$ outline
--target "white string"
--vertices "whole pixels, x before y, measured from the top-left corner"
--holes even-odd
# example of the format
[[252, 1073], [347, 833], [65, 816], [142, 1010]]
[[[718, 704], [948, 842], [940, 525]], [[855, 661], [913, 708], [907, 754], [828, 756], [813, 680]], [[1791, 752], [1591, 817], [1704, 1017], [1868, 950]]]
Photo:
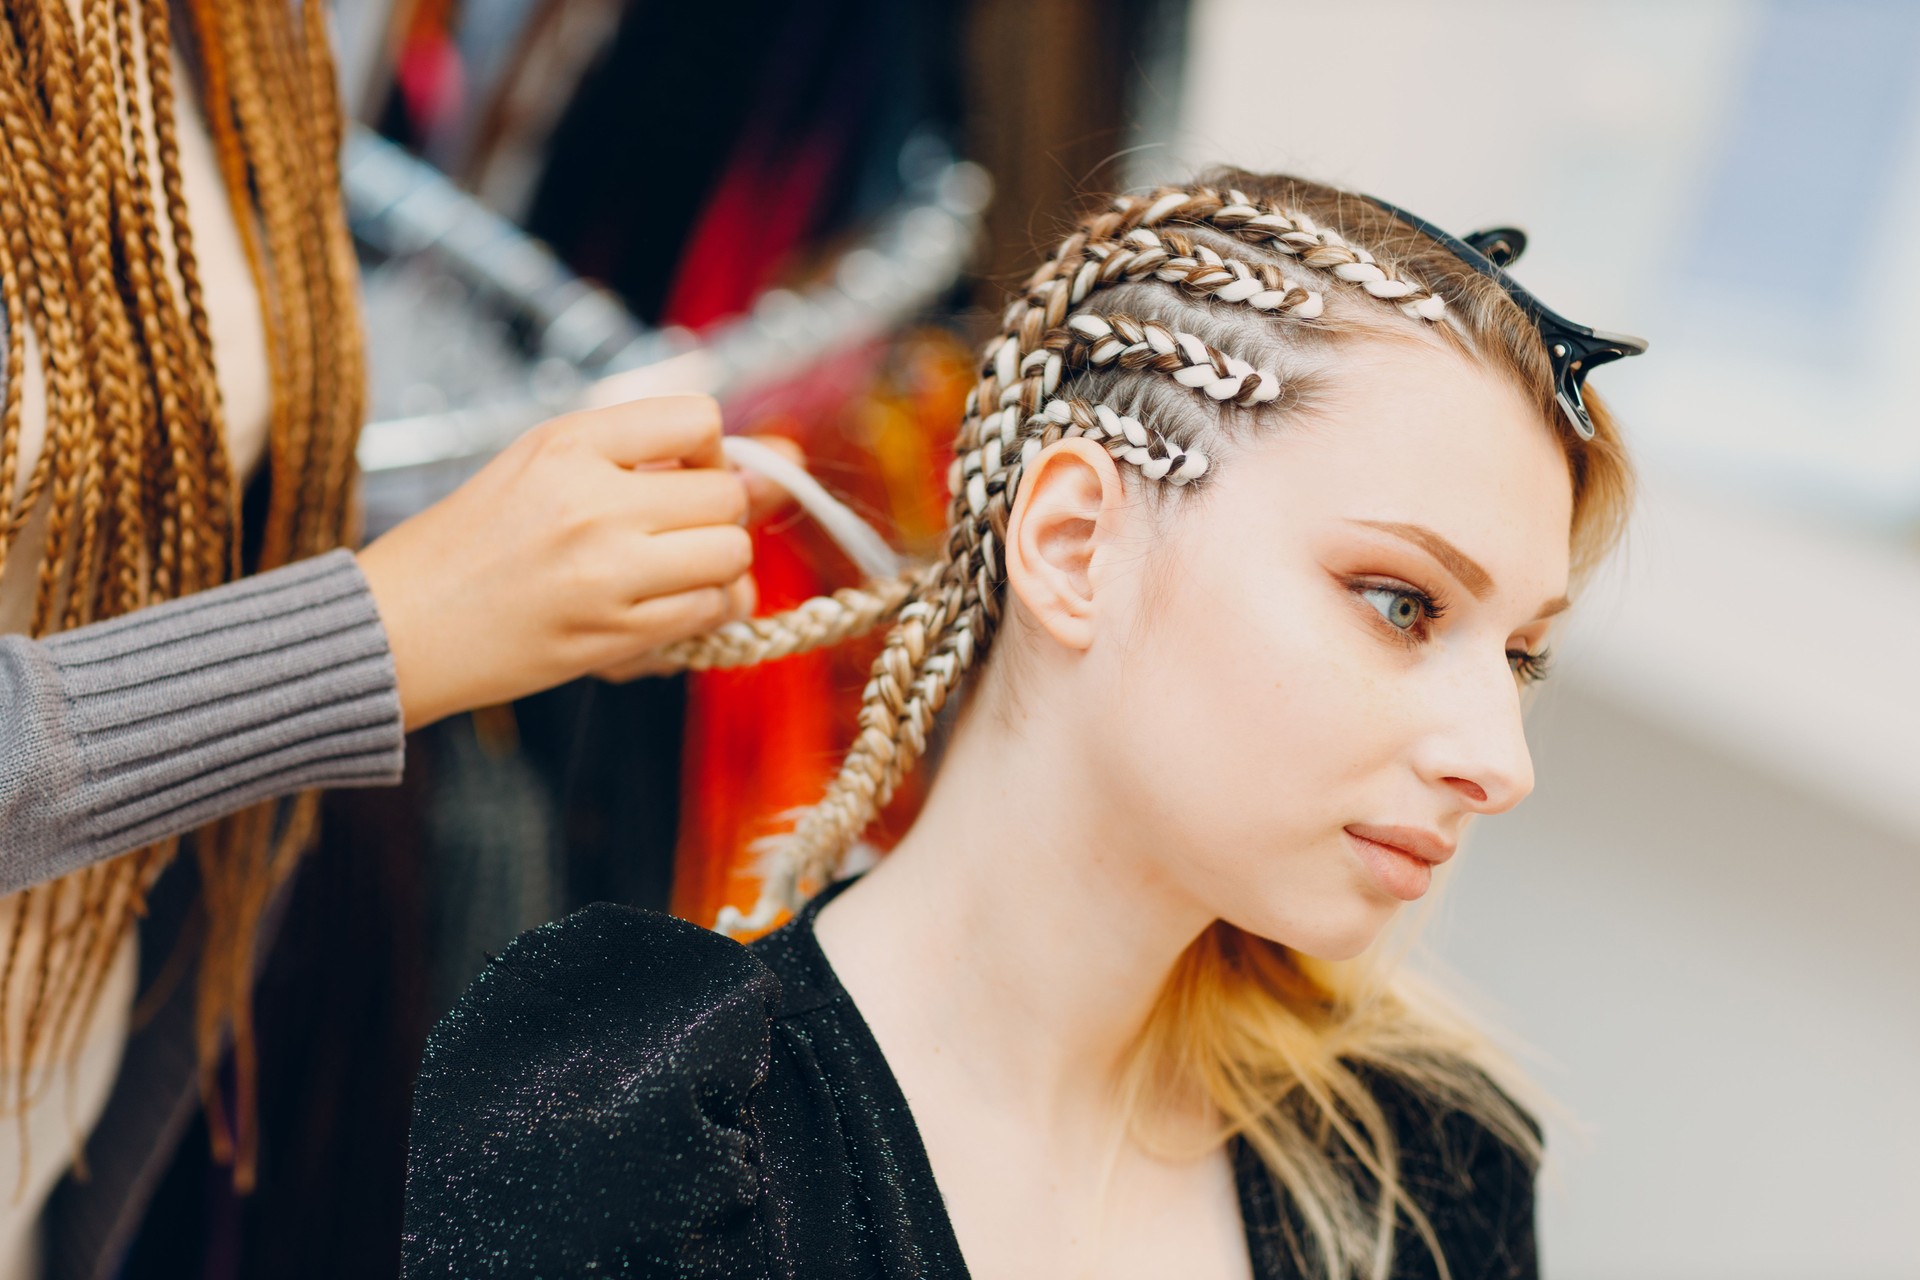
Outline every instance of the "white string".
[[767, 445], [745, 436], [727, 436], [722, 439], [722, 451], [728, 461], [738, 468], [758, 474], [785, 490], [869, 579], [895, 577], [902, 571], [904, 562], [879, 533], [819, 484], [806, 470]]

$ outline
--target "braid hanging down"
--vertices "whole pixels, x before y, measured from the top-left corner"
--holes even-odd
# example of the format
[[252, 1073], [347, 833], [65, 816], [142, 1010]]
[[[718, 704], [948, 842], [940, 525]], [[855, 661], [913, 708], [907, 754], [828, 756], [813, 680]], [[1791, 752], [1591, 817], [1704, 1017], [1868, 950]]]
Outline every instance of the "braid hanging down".
[[[322, 5], [229, 0], [82, 0], [77, 26], [65, 0], [6, 0], [0, 31], [0, 282], [9, 316], [4, 420], [0, 420], [0, 568], [37, 511], [46, 515], [30, 628], [41, 635], [224, 583], [241, 572], [238, 489], [230, 464], [210, 325], [180, 169], [174, 41], [197, 48], [209, 127], [262, 309], [270, 362], [271, 416], [262, 569], [322, 552], [348, 541], [347, 499], [364, 388], [354, 260], [337, 191], [341, 125]], [[20, 1117], [82, 1041], [117, 951], [180, 842], [168, 841], [21, 893], [0, 905], [0, 1074], [10, 1093], [0, 1104]], [[257, 920], [313, 831], [313, 796], [284, 809], [266, 805], [190, 836], [202, 879], [205, 934], [196, 992], [201, 1083], [216, 1152], [246, 1189], [254, 1176], [253, 1055], [249, 1004]], [[29, 474], [20, 476], [26, 328], [31, 327], [46, 387], [47, 441]], [[236, 1103], [231, 1121], [219, 1101], [216, 1071], [230, 1043], [235, 1055]]]

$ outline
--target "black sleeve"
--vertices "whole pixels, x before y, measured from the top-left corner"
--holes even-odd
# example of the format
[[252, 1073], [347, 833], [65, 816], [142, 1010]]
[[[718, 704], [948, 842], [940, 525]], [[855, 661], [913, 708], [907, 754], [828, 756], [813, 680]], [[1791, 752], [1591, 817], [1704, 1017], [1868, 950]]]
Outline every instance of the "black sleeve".
[[[1375, 1081], [1375, 1094], [1392, 1119], [1399, 1144], [1402, 1183], [1408, 1195], [1425, 1213], [1446, 1258], [1452, 1280], [1537, 1280], [1539, 1272], [1535, 1228], [1535, 1163], [1476, 1118], [1415, 1094], [1406, 1086]], [[1393, 1280], [1432, 1280], [1440, 1274], [1428, 1246], [1403, 1213], [1397, 1227]]]
[[575, 1276], [756, 1277], [764, 1272], [759, 1164], [750, 1102], [768, 1067], [770, 1013], [779, 997], [779, 981], [742, 946], [683, 921], [601, 903], [523, 935], [486, 969], [430, 1036], [414, 1103], [405, 1216], [404, 1273], [406, 1277]]

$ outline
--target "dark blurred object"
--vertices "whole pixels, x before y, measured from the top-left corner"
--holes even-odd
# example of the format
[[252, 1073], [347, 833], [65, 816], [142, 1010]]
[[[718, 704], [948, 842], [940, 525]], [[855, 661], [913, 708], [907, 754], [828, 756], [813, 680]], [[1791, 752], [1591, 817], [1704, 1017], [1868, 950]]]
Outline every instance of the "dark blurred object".
[[291, 1278], [392, 1275], [397, 1272], [401, 1193], [412, 1086], [428, 1028], [429, 919], [424, 839], [432, 749], [420, 733], [408, 743], [409, 771], [399, 789], [332, 793], [325, 798], [320, 845], [303, 859], [256, 989], [261, 1135], [258, 1189], [251, 1197], [236, 1197], [229, 1172], [212, 1163], [200, 1112], [147, 1206], [141, 1231], [119, 1280]]
[[[629, 6], [606, 54], [587, 74], [549, 141], [545, 168], [524, 221], [582, 274], [612, 286], [642, 320], [661, 321], [678, 286], [676, 321], [697, 327], [741, 306], [789, 262], [788, 248], [837, 235], [897, 196], [902, 186], [896, 158], [915, 129], [952, 129], [961, 112], [954, 55], [959, 27], [954, 4], [899, 4], [889, 0], [747, 0], [719, 7], [639, 0]], [[706, 277], [683, 278], [682, 261], [697, 229], [734, 203], [757, 215], [755, 233], [727, 261], [705, 263]]]
[[989, 169], [997, 192], [988, 218], [988, 241], [980, 271], [983, 303], [997, 315], [1005, 290], [1018, 284], [1034, 266], [1040, 246], [1052, 246], [1087, 192], [1110, 192], [1127, 181], [1118, 160], [1134, 137], [1135, 115], [1144, 107], [1142, 91], [1165, 92], [1168, 86], [1143, 84], [1145, 68], [1178, 65], [1188, 6], [1186, 0], [977, 0], [958, 6], [965, 12], [964, 87], [966, 105], [959, 136], [964, 154]]
[[[981, 277], [1003, 287], [1028, 268], [1036, 246], [1056, 239], [1054, 223], [1089, 190], [1109, 190], [1125, 181], [1115, 162], [1133, 138], [1144, 67], [1177, 67], [1187, 0], [935, 0], [905, 5], [886, 0], [757, 0], [709, 9], [643, 1], [630, 5], [604, 58], [592, 67], [557, 126], [526, 222], [581, 273], [609, 283], [643, 319], [657, 320], [666, 308], [682, 247], [731, 163], [759, 161], [774, 180], [759, 189], [758, 209], [771, 221], [807, 215], [813, 236], [832, 235], [898, 191], [887, 165], [914, 129], [946, 130], [962, 154], [986, 167], [997, 184]], [[820, 159], [822, 125], [840, 156], [822, 201], [796, 212], [781, 185]], [[688, 49], [725, 50], [725, 58], [685, 56]], [[483, 190], [486, 156], [470, 157]]]

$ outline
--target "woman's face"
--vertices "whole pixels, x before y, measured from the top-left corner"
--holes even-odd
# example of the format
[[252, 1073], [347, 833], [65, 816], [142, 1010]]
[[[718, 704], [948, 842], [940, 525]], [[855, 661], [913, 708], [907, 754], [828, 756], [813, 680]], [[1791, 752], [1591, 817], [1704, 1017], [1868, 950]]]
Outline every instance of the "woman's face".
[[1232, 451], [1202, 494], [1129, 516], [1153, 525], [1147, 551], [1120, 538], [1104, 569], [1095, 558], [1100, 632], [1080, 671], [1116, 696], [1081, 699], [1089, 758], [1102, 761], [1103, 805], [1153, 872], [1221, 919], [1312, 956], [1343, 959], [1364, 950], [1401, 904], [1420, 897], [1474, 815], [1504, 812], [1525, 798], [1535, 781], [1521, 721], [1521, 690], [1568, 588], [1571, 487], [1561, 447], [1516, 389], [1442, 350], [1372, 343], [1350, 349], [1337, 386], [1319, 413]]

